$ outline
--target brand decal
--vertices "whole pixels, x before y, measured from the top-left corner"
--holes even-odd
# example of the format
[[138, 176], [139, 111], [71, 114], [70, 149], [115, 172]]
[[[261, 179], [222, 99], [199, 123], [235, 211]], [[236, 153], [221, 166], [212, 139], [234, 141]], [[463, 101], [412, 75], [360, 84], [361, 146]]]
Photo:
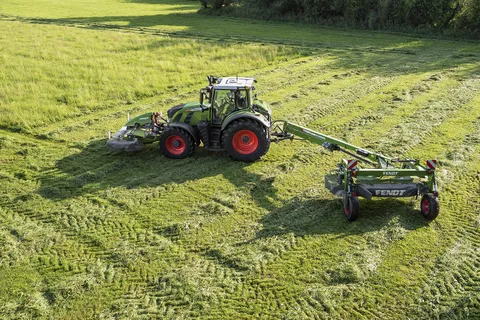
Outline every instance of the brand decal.
[[383, 175], [388, 176], [395, 176], [399, 173], [397, 172], [393, 172], [385, 171], [384, 170]]
[[139, 120], [149, 120], [149, 118], [147, 117], [142, 117], [144, 118], [139, 118]]
[[375, 195], [378, 196], [402, 196], [405, 194], [406, 190], [400, 190], [396, 189], [398, 190], [375, 190]]

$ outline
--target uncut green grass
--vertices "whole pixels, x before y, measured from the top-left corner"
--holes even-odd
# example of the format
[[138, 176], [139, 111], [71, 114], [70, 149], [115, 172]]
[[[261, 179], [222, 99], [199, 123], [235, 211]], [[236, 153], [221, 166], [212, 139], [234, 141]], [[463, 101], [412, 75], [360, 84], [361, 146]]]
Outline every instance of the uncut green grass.
[[[172, 318], [405, 319], [410, 318], [475, 319], [480, 316], [479, 202], [480, 83], [478, 43], [442, 41], [392, 35], [258, 22], [195, 15], [195, 2], [139, 1], [5, 1], [0, 4], [0, 60], [0, 127], [0, 318], [110, 318], [131, 319]], [[361, 200], [360, 219], [351, 224], [344, 219], [340, 202], [323, 188], [323, 177], [342, 158], [310, 143], [296, 141], [273, 144], [267, 156], [253, 164], [234, 162], [221, 153], [210, 153], [199, 148], [190, 159], [175, 161], [160, 156], [155, 144], [135, 155], [109, 154], [104, 147], [106, 132], [122, 126], [127, 112], [165, 111], [177, 103], [196, 100], [208, 74], [237, 75], [257, 76], [259, 96], [272, 104], [274, 119], [289, 119], [391, 156], [438, 160], [441, 215], [430, 224], [419, 215], [417, 199]]]

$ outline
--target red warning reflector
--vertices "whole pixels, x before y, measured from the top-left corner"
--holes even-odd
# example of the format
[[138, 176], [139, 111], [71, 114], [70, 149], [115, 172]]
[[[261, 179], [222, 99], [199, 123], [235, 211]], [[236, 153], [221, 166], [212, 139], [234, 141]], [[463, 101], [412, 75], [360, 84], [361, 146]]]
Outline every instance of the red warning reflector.
[[437, 169], [436, 168], [436, 160], [427, 160], [427, 168], [433, 170]]
[[356, 170], [357, 168], [357, 160], [348, 160], [347, 165], [347, 169], [350, 170]]

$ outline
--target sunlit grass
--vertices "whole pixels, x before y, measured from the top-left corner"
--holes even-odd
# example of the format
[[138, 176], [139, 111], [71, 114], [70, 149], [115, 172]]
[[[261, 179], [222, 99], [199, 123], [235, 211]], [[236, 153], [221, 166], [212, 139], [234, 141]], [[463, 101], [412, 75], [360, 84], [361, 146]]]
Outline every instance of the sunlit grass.
[[0, 104], [3, 114], [0, 124], [5, 127], [20, 127], [28, 130], [33, 125], [37, 126], [57, 121], [67, 117], [74, 117], [84, 113], [107, 108], [120, 104], [131, 104], [142, 99], [159, 95], [174, 95], [179, 90], [201, 82], [207, 74], [219, 74], [227, 70], [231, 74], [242, 72], [251, 72], [257, 68], [299, 55], [296, 51], [281, 46], [248, 44], [214, 43], [191, 39], [172, 39], [168, 37], [82, 30], [53, 26], [23, 24], [16, 22], [0, 22], [0, 56], [2, 67], [0, 71]]
[[[276, 319], [396, 319], [479, 318], [480, 298], [478, 212], [480, 138], [480, 50], [477, 43], [429, 40], [371, 32], [337, 30], [308, 26], [195, 15], [196, 2], [148, 0], [103, 1], [5, 0], [0, 7], [0, 67], [0, 318], [55, 319], [149, 319], [153, 318]], [[307, 142], [289, 141], [273, 145], [261, 160], [251, 164], [232, 161], [222, 153], [211, 153], [199, 148], [186, 160], [173, 160], [160, 156], [156, 143], [133, 155], [107, 153], [104, 143], [107, 130], [115, 130], [125, 122], [127, 112], [165, 111], [177, 103], [198, 100], [198, 90], [206, 84], [206, 74], [256, 76], [258, 96], [272, 105], [274, 119], [288, 119], [389, 155], [422, 159], [437, 158], [441, 213], [435, 221], [427, 222], [418, 211], [418, 199], [362, 199], [359, 219], [351, 224], [342, 216], [342, 203], [323, 187], [323, 178], [343, 156]]]

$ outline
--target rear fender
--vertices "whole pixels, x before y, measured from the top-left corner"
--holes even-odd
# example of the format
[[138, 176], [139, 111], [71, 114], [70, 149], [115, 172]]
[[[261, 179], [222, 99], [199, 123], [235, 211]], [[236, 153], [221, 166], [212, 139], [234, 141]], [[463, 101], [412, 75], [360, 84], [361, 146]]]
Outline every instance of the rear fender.
[[226, 119], [222, 125], [221, 130], [223, 131], [229, 124], [238, 119], [244, 118], [251, 119], [258, 122], [263, 126], [268, 129], [268, 127], [269, 129], [271, 124], [269, 120], [265, 118], [266, 117], [259, 113], [251, 114], [253, 113], [239, 113], [241, 114], [236, 114], [232, 115]]
[[186, 123], [180, 122], [173, 122], [168, 124], [168, 127], [177, 127], [185, 130], [186, 131], [193, 137], [196, 144], [198, 146], [200, 142], [199, 134], [198, 129], [197, 129], [190, 125]]

